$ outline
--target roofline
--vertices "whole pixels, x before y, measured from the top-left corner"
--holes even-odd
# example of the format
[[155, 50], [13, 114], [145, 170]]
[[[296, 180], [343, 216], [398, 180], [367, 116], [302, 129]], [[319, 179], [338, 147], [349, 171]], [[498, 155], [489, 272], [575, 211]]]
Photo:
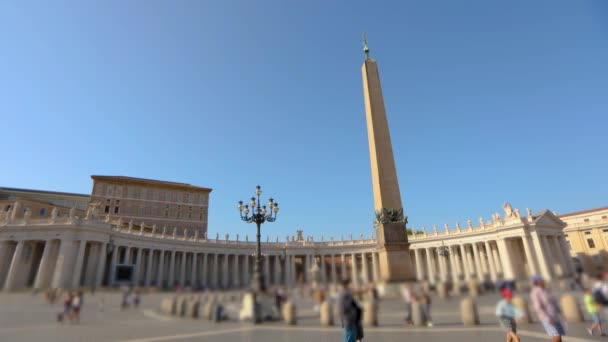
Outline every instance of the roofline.
[[93, 175], [90, 177], [94, 180], [101, 180], [124, 181], [137, 183], [154, 184], [159, 185], [170, 186], [178, 188], [194, 190], [210, 192], [213, 190], [210, 188], [195, 186], [190, 184], [150, 179], [124, 176], [117, 176], [97, 175]]
[[44, 190], [36, 190], [32, 189], [16, 188], [4, 187], [0, 187], [0, 191], [7, 191], [11, 192], [14, 191], [30, 193], [35, 194], [42, 194], [57, 195], [66, 196], [83, 197], [90, 198], [90, 194], [80, 194], [76, 193], [60, 192]]
[[608, 209], [608, 206], [603, 206], [605, 207], [601, 207], [590, 209], [572, 212], [560, 215], [559, 214], [560, 219], [562, 217], [578, 215], [582, 214], [589, 213], [597, 211], [606, 210]]

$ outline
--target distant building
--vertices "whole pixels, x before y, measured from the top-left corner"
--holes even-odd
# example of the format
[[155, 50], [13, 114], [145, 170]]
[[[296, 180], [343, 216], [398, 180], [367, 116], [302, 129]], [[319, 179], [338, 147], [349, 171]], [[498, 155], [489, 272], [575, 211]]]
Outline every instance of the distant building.
[[601, 270], [608, 271], [608, 206], [599, 208], [574, 212], [565, 214], [559, 216], [567, 225], [564, 229], [564, 233], [569, 246], [569, 250], [579, 267], [590, 273], [595, 273]]
[[80, 214], [84, 213], [87, 209], [90, 199], [89, 194], [81, 194], [61, 192], [0, 187], [0, 211], [8, 211], [14, 208], [16, 202], [19, 210], [12, 211], [13, 218], [19, 218], [23, 217], [26, 211], [29, 210], [33, 219], [49, 217], [53, 208], [56, 207], [58, 216], [68, 216], [69, 210], [73, 208]]
[[182, 235], [187, 228], [189, 236], [193, 236], [197, 230], [200, 236], [207, 232], [208, 222], [208, 216], [209, 194], [213, 189], [195, 186], [189, 184], [121, 176], [104, 176], [92, 175], [93, 187], [91, 197], [91, 204], [98, 206], [99, 215], [105, 216], [109, 215], [111, 221], [120, 218], [127, 223], [131, 221], [136, 225], [140, 225], [144, 221], [146, 229], [150, 230], [153, 225], [157, 225], [159, 230], [166, 226], [169, 231], [177, 230], [177, 235]]

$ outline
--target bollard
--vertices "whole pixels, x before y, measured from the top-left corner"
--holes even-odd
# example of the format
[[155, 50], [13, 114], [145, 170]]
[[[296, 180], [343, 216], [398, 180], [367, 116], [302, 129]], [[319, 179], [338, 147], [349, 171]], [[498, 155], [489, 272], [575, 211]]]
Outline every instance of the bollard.
[[161, 312], [164, 314], [168, 315], [172, 315], [174, 310], [174, 299], [173, 297], [169, 297], [167, 298], [163, 298], [161, 302]]
[[460, 306], [461, 316], [462, 321], [465, 326], [479, 325], [479, 317], [476, 303], [473, 297], [466, 297], [462, 299]]
[[454, 282], [452, 285], [452, 295], [453, 295], [457, 296], [462, 294], [461, 287], [461, 283], [459, 282]]
[[211, 299], [204, 305], [203, 310], [203, 318], [207, 320], [212, 320], [213, 318], [216, 306], [216, 302], [213, 300]]
[[572, 284], [572, 280], [568, 278], [563, 278], [565, 279], [561, 279], [559, 283], [562, 291], [571, 291], [573, 287]]
[[363, 306], [363, 321], [366, 326], [378, 326], [378, 305], [377, 301], [373, 300], [364, 301]]
[[186, 311], [187, 317], [191, 318], [196, 319], [199, 317], [199, 308], [200, 304], [198, 300], [194, 299], [187, 302], [187, 309]]
[[334, 325], [332, 304], [328, 301], [326, 300], [321, 304], [320, 309], [320, 322], [322, 326], [330, 326]]
[[563, 294], [560, 300], [560, 304], [567, 321], [570, 323], [574, 323], [583, 322], [583, 315], [581, 310], [578, 304], [578, 302], [575, 296], [571, 294]]
[[418, 302], [412, 302], [411, 307], [412, 321], [415, 326], [426, 326], [427, 324], [427, 318], [422, 309], [422, 304]]
[[480, 289], [479, 284], [474, 280], [470, 280], [468, 284], [469, 295], [475, 297], [479, 296], [480, 294]]
[[448, 296], [448, 288], [447, 283], [443, 282], [441, 282], [436, 285], [437, 294], [440, 299], [446, 299]]
[[520, 317], [516, 317], [516, 322], [519, 323], [532, 323], [532, 320], [530, 312], [527, 301], [522, 298], [523, 297], [515, 296], [512, 300], [513, 305], [519, 309], [520, 310], [521, 310], [524, 316]]
[[283, 304], [283, 317], [286, 324], [291, 325], [296, 325], [297, 321], [296, 314], [296, 306], [290, 301], [288, 301]]
[[175, 314], [181, 317], [185, 316], [186, 312], [186, 306], [187, 302], [186, 298], [182, 296], [183, 297], [178, 297], [176, 303], [176, 310]]

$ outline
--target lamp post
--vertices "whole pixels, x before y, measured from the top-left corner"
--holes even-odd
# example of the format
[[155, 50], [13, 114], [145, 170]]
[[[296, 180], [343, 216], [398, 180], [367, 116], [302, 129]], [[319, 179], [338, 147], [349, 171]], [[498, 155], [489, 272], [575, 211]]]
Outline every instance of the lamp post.
[[[259, 184], [256, 188], [256, 197], [252, 197], [249, 204], [243, 205], [243, 201], [238, 201], [238, 209], [242, 220], [248, 223], [255, 223], [257, 227], [256, 240], [256, 256], [253, 276], [251, 280], [251, 286], [255, 293], [265, 292], [264, 276], [261, 271], [262, 267], [261, 246], [261, 233], [260, 235], [261, 225], [265, 222], [275, 222], [279, 210], [278, 203], [275, 202], [274, 199], [270, 198], [267, 206], [260, 203], [260, 195], [263, 193]], [[251, 206], [251, 215], [249, 215], [250, 211], [249, 206]]]

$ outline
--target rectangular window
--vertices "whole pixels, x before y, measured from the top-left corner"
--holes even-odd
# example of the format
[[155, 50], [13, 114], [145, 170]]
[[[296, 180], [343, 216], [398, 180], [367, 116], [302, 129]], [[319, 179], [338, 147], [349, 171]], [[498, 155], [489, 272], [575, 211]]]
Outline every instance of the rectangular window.
[[114, 214], [118, 214], [119, 212], [119, 207], [117, 206], [115, 207], [114, 208]]
[[147, 192], [145, 188], [142, 188], [140, 191], [140, 199], [146, 199]]
[[113, 186], [108, 186], [106, 190], [106, 195], [109, 196], [113, 196]]
[[188, 202], [191, 203], [193, 202], [193, 195], [192, 193], [188, 193]]
[[585, 217], [584, 222], [589, 222], [589, 220], [590, 219], [586, 218]]
[[153, 191], [153, 200], [159, 200], [159, 195], [158, 191]]
[[182, 194], [181, 192], [177, 192], [177, 202], [182, 202]]
[[605, 216], [605, 215], [600, 218], [604, 219], [608, 219], [608, 216]]
[[603, 232], [608, 233], [608, 229], [603, 229]]
[[104, 211], [104, 213], [109, 213], [110, 209], [110, 206], [108, 205], [106, 205]]
[[145, 209], [144, 207], [140, 207], [139, 210], [139, 215], [141, 216], [145, 216]]
[[132, 187], [128, 187], [128, 197], [130, 198], [134, 198], [134, 188]]
[[587, 239], [587, 241], [589, 248], [595, 248], [595, 244], [593, 239], [592, 238], [588, 238], [590, 239]]
[[201, 211], [200, 215], [199, 220], [203, 220], [203, 214]]
[[39, 212], [39, 216], [44, 217], [46, 213], [46, 208], [40, 208]]

